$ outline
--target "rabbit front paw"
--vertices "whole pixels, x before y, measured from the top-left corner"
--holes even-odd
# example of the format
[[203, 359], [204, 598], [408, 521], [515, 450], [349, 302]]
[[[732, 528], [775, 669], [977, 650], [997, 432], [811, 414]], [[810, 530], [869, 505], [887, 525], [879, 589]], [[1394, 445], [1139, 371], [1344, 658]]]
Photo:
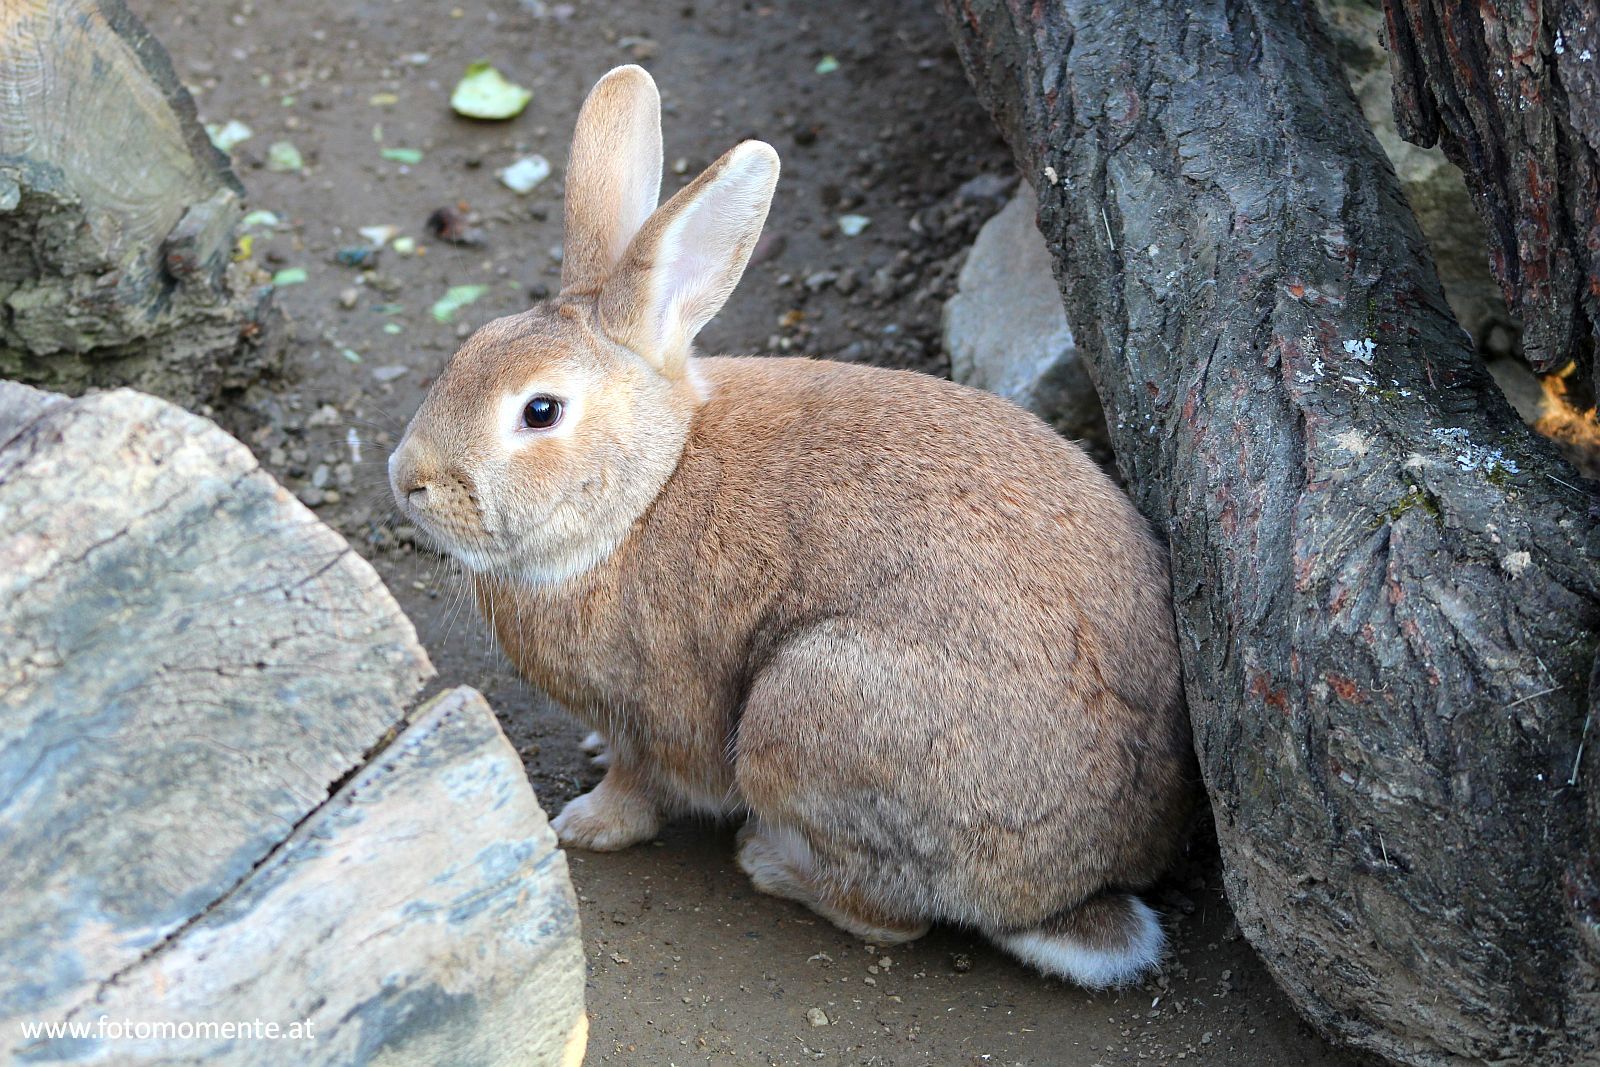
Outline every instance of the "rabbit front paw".
[[588, 734], [580, 743], [580, 749], [589, 757], [589, 761], [592, 766], [603, 769], [609, 768], [611, 761], [611, 755], [608, 742], [600, 732], [595, 731]]
[[597, 851], [614, 851], [654, 838], [660, 829], [661, 821], [654, 803], [644, 796], [613, 784], [613, 776], [609, 774], [595, 789], [570, 801], [551, 824], [562, 846]]

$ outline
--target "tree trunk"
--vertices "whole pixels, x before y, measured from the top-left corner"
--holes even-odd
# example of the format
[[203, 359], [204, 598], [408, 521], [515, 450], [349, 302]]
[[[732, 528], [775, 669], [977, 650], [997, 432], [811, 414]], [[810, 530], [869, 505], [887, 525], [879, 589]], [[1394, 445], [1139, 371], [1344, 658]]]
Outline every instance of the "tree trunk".
[[245, 269], [231, 262], [244, 193], [224, 158], [210, 143], [164, 51], [118, 0], [0, 0], [0, 375], [76, 394], [91, 386], [132, 385], [193, 407], [254, 379], [277, 358], [270, 334], [271, 289], [252, 284]]
[[[463, 687], [415, 708], [432, 668], [410, 625], [371, 568], [258, 466], [248, 450], [206, 420], [125, 389], [72, 400], [0, 381], [0, 947], [0, 1062], [334, 1064], [370, 1062], [575, 1065], [582, 1054], [584, 965], [568, 871], [516, 754], [481, 695]], [[311, 1041], [232, 1040], [216, 1032], [126, 1034], [100, 1029], [100, 1020], [197, 1027], [248, 1020], [312, 1024]], [[85, 1025], [79, 1037], [27, 1034], [29, 1023]]]
[[1600, 15], [1592, 0], [1558, 0], [1534, 4], [1466, 4], [1427, 0], [1383, 0], [1394, 75], [1394, 105], [1401, 136], [1424, 147], [1440, 142], [1447, 156], [1463, 170], [1490, 236], [1492, 265], [1512, 310], [1524, 320], [1524, 350], [1536, 371], [1557, 370], [1573, 358], [1588, 366], [1586, 377], [1600, 387], [1600, 363], [1593, 359], [1600, 336]]
[[1039, 214], [1077, 340], [1096, 380], [1120, 463], [1146, 516], [1169, 537], [1188, 700], [1233, 902], [1242, 928], [1306, 1017], [1327, 1035], [1403, 1062], [1578, 1062], [1600, 1038], [1600, 730], [1583, 746], [1600, 623], [1600, 588], [1589, 494], [1551, 445], [1524, 428], [1475, 359], [1444, 301], [1426, 248], [1391, 170], [1357, 108], [1310, 5], [1257, 0], [1153, 5], [1121, 0], [942, 0], [969, 75], [1039, 194]]

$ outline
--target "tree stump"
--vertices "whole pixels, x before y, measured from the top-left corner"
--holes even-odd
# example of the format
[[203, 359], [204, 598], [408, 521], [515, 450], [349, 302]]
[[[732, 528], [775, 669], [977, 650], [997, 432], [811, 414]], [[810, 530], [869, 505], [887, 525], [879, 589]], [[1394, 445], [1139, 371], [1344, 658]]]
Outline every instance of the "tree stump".
[[1600, 681], [1600, 546], [1584, 481], [1507, 406], [1454, 321], [1394, 173], [1358, 111], [1312, 5], [1243, 0], [1154, 5], [1122, 0], [942, 0], [967, 72], [1039, 195], [1039, 215], [1076, 340], [1096, 381], [1119, 462], [1142, 510], [1169, 539], [1186, 691], [1232, 902], [1243, 930], [1304, 1016], [1332, 1038], [1407, 1063], [1591, 1063], [1600, 1041], [1600, 726], [1593, 722]]
[[250, 382], [277, 359], [271, 335], [271, 288], [253, 285], [245, 268], [231, 262], [244, 194], [225, 157], [211, 145], [163, 49], [118, 0], [0, 0], [0, 375], [75, 394], [91, 386], [131, 385], [193, 407]]
[[[246, 449], [210, 423], [155, 398], [124, 390], [72, 400], [0, 382], [0, 945], [0, 1047], [28, 1063], [576, 1063], [584, 1045], [583, 964], [567, 868], [515, 754], [481, 696], [464, 687], [412, 708], [432, 668], [411, 627], [372, 569], [259, 467]], [[298, 1040], [222, 1031], [221, 1023], [310, 1026]]]

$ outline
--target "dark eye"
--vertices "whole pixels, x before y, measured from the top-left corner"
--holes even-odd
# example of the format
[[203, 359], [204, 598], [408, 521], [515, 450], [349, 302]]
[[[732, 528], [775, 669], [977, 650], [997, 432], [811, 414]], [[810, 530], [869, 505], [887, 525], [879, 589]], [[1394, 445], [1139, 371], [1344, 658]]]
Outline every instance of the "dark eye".
[[550, 396], [540, 395], [531, 399], [524, 408], [522, 418], [524, 427], [537, 430], [548, 429], [556, 425], [561, 418], [563, 407], [560, 401]]

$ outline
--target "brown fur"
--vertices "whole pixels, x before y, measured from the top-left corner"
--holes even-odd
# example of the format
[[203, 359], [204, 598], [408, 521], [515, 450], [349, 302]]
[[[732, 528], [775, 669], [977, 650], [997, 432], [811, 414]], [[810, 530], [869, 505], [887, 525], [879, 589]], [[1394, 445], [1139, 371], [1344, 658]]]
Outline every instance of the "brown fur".
[[[1107, 890], [1146, 887], [1174, 859], [1194, 781], [1163, 553], [1130, 503], [1081, 451], [1005, 400], [922, 375], [798, 359], [690, 357], [689, 342], [741, 273], [777, 172], [769, 153], [741, 145], [649, 219], [598, 292], [568, 292], [548, 306], [486, 326], [453, 359], [422, 406], [391, 464], [397, 499], [422, 527], [473, 566], [479, 604], [516, 667], [610, 743], [606, 781], [563, 811], [555, 826], [569, 845], [618, 848], [653, 835], [665, 813], [693, 810], [749, 815], [740, 859], [761, 889], [801, 899], [846, 928], [892, 940], [946, 919], [997, 932], [1040, 927]], [[554, 381], [580, 412], [556, 435], [495, 425], [531, 388]], [[684, 243], [722, 250], [722, 273], [666, 275]], [[684, 301], [663, 301], [674, 285], [691, 285]], [[589, 247], [621, 244], [602, 234]]]

